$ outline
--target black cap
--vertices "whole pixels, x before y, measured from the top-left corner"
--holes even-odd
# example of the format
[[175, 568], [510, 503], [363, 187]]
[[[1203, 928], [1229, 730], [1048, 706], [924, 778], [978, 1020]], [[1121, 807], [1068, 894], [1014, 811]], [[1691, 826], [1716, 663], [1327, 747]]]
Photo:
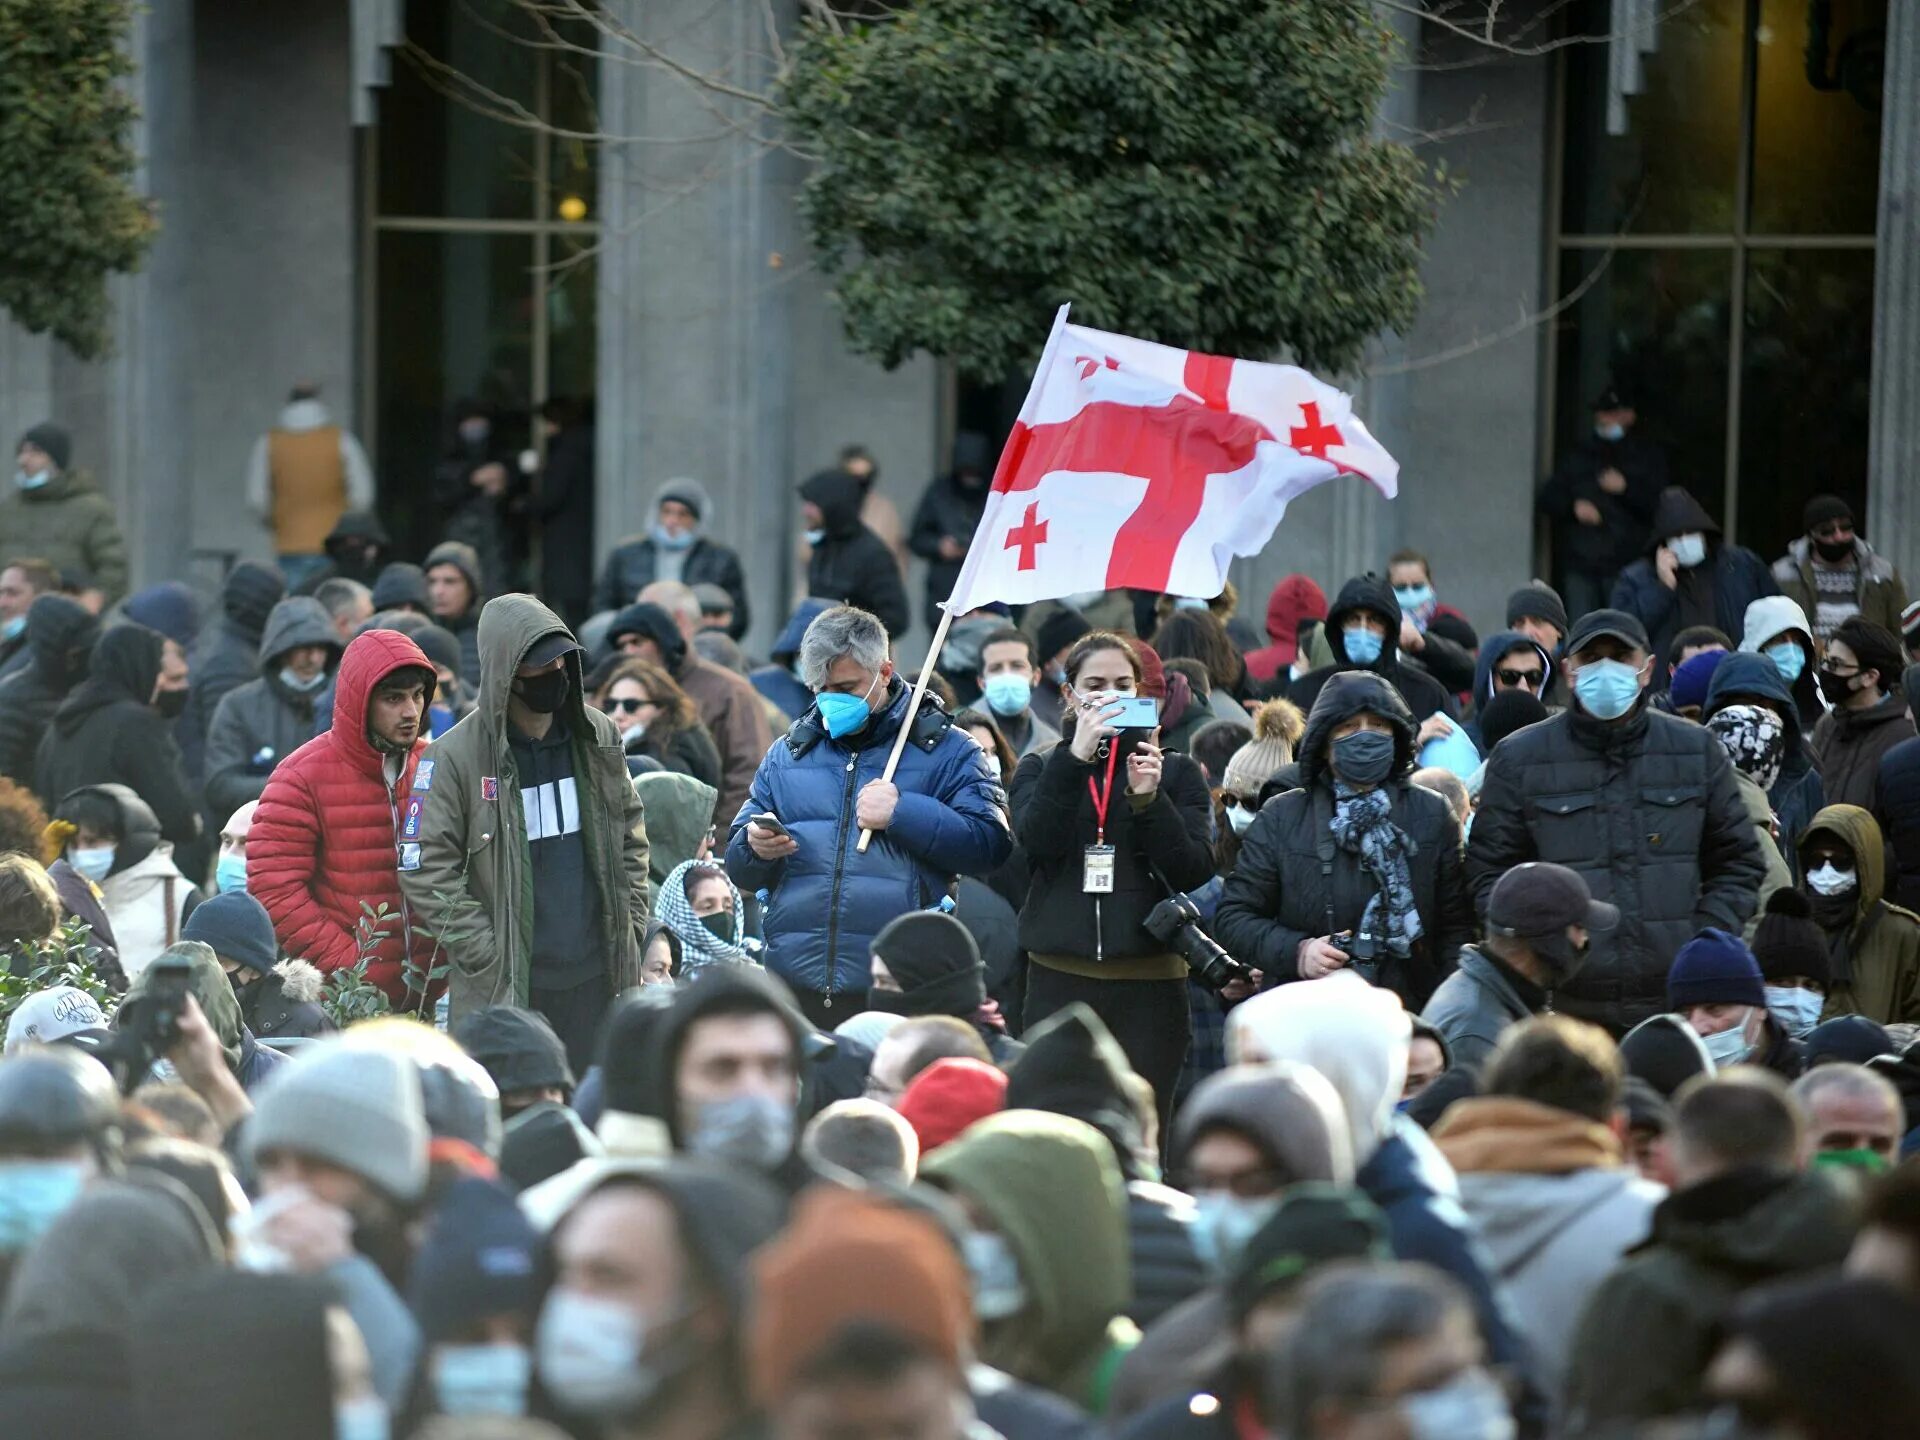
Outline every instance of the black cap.
[[1601, 637], [1613, 637], [1644, 652], [1651, 649], [1646, 630], [1636, 617], [1620, 610], [1602, 609], [1588, 612], [1574, 626], [1565, 646], [1566, 654], [1576, 655], [1584, 646]]
[[581, 648], [570, 633], [564, 630], [559, 630], [540, 637], [528, 649], [520, 662], [522, 666], [544, 666], [565, 655], [578, 652]]
[[1392, 1259], [1386, 1219], [1376, 1205], [1357, 1190], [1311, 1182], [1290, 1187], [1272, 1216], [1253, 1234], [1225, 1283], [1229, 1311], [1236, 1321], [1243, 1321], [1266, 1295], [1292, 1288], [1319, 1266], [1343, 1260]]
[[1610, 904], [1593, 900], [1585, 880], [1571, 868], [1548, 862], [1525, 862], [1506, 871], [1494, 885], [1487, 905], [1488, 926], [1500, 933], [1521, 937], [1549, 936], [1577, 923], [1595, 932], [1610, 932], [1618, 923], [1620, 910]]

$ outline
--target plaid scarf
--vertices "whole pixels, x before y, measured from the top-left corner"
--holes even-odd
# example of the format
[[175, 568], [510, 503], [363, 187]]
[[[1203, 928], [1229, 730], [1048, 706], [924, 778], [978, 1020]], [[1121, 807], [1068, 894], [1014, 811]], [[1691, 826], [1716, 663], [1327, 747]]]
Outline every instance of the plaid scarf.
[[[681, 942], [683, 975], [709, 965], [726, 963], [755, 964], [754, 959], [743, 946], [744, 907], [740, 894], [721, 866], [714, 861], [689, 860], [677, 866], [662, 883], [655, 902], [655, 919]], [[690, 873], [698, 870], [700, 879], [714, 874], [725, 880], [733, 897], [731, 943], [723, 942], [711, 932], [691, 908], [686, 886]]]

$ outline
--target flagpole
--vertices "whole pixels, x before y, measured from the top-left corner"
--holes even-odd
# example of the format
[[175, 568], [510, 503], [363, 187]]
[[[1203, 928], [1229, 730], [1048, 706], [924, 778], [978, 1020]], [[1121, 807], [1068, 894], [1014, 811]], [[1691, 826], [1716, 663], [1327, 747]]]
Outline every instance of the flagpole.
[[[883, 783], [892, 781], [953, 619], [952, 597], [970, 590], [969, 582], [979, 563], [979, 542], [989, 514], [984, 513], [969, 546], [969, 550], [948, 600], [941, 607], [941, 614], [912, 692], [906, 715], [897, 733], [880, 779]], [[1070, 305], [1064, 303], [1058, 309], [1027, 397], [1022, 407], [1020, 418], [1026, 421], [1050, 371], [1051, 361], [1067, 321]], [[863, 827], [857, 845], [857, 853], [866, 854], [874, 832]], [[987, 509], [993, 511], [991, 495]]]

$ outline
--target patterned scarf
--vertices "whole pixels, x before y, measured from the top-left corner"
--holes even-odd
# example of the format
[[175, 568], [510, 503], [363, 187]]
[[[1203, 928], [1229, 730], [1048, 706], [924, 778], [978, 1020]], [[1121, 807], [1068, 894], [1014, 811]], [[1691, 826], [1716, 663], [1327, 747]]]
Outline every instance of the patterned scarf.
[[[681, 863], [663, 880], [655, 902], [655, 919], [678, 939], [682, 951], [683, 979], [704, 966], [724, 963], [755, 964], [755, 959], [743, 946], [744, 907], [739, 892], [718, 862], [691, 860]], [[700, 879], [712, 875], [725, 879], [733, 895], [732, 943], [721, 942], [702, 922], [692, 909], [687, 893], [688, 878]]]
[[1785, 756], [1785, 724], [1777, 713], [1765, 706], [1740, 704], [1728, 706], [1714, 713], [1706, 723], [1728, 754], [1734, 767], [1747, 775], [1763, 789], [1770, 791], [1779, 778]]
[[1372, 936], [1396, 956], [1406, 957], [1423, 931], [1412, 888], [1409, 861], [1418, 846], [1391, 818], [1391, 799], [1384, 788], [1356, 794], [1342, 783], [1335, 782], [1336, 805], [1330, 828], [1337, 845], [1358, 857], [1378, 888], [1364, 912], [1357, 931]]

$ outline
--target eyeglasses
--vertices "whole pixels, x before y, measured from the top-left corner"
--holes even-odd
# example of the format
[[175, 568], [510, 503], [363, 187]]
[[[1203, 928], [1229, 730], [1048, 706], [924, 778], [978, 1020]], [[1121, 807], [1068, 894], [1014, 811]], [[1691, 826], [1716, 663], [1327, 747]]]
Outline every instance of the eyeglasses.
[[636, 714], [644, 707], [654, 704], [649, 698], [622, 698], [609, 701], [608, 710], [630, 715]]
[[1828, 661], [1821, 668], [1822, 672], [1835, 678], [1848, 679], [1861, 674], [1861, 667], [1857, 665], [1850, 666], [1843, 668]]
[[1524, 686], [1530, 688], [1537, 687], [1543, 680], [1543, 672], [1523, 669], [1499, 668], [1494, 671], [1499, 683], [1507, 687]]

